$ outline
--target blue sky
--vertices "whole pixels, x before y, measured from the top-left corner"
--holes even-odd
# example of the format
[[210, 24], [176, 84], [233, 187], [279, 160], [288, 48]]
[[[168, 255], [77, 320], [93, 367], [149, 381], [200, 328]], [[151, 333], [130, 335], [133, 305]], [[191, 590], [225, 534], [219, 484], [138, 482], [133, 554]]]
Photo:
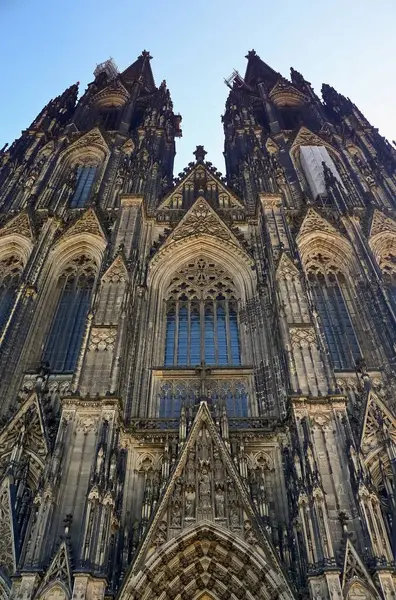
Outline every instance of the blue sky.
[[263, 60], [287, 77], [291, 65], [302, 73], [319, 92], [322, 82], [329, 83], [353, 100], [373, 124], [390, 140], [396, 139], [396, 124], [394, 110], [396, 91], [395, 44], [396, 0], [166, 0], [69, 0], [65, 2], [50, 0], [0, 0], [0, 54], [3, 58], [0, 86], [0, 147], [16, 138], [22, 129], [28, 126], [46, 102], [72, 83], [80, 81], [82, 91], [91, 79], [96, 64], [112, 56], [120, 69], [126, 68], [146, 48], [153, 55], [152, 66], [157, 85], [166, 78], [176, 111], [182, 114], [183, 139], [177, 141], [176, 174], [188, 163], [197, 144], [205, 144], [209, 159], [224, 172], [222, 127], [220, 121], [227, 95], [227, 89], [223, 81], [235, 68], [243, 74], [246, 66], [245, 54], [253, 47]]

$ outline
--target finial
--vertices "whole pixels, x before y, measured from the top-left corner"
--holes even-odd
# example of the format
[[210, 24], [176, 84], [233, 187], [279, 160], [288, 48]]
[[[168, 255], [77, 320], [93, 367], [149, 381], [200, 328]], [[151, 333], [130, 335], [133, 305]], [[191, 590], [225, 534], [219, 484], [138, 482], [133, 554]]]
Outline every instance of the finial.
[[141, 55], [142, 57], [147, 59], [150, 60], [152, 59], [152, 56], [151, 56], [149, 51], [145, 50], [143, 50]]
[[205, 150], [203, 145], [199, 145], [198, 147], [197, 145], [195, 152], [192, 154], [194, 154], [196, 158], [196, 162], [200, 163], [204, 162], [205, 156], [207, 153]]
[[247, 56], [246, 54], [245, 58], [249, 59], [257, 56], [257, 54], [255, 50], [253, 49], [249, 51], [248, 50]]

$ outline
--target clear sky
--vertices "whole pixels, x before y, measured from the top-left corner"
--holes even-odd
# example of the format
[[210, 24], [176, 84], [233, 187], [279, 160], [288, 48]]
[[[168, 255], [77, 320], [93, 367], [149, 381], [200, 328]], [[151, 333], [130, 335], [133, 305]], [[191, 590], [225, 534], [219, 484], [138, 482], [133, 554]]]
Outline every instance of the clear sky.
[[177, 141], [176, 174], [188, 163], [197, 144], [205, 144], [209, 159], [224, 172], [222, 127], [220, 121], [228, 91], [223, 81], [235, 68], [244, 75], [247, 50], [254, 48], [263, 60], [287, 77], [291, 66], [299, 70], [318, 92], [323, 81], [328, 83], [355, 102], [370, 121], [390, 140], [396, 139], [395, 105], [396, 89], [395, 48], [396, 0], [150, 0], [22, 0], [0, 0], [0, 54], [3, 58], [0, 82], [0, 148], [6, 142], [11, 143], [31, 122], [48, 100], [76, 81], [81, 81], [81, 91], [92, 79], [95, 65], [112, 56], [121, 71], [145, 49], [151, 51], [153, 72], [157, 85], [166, 78], [176, 111], [182, 114], [183, 139]]

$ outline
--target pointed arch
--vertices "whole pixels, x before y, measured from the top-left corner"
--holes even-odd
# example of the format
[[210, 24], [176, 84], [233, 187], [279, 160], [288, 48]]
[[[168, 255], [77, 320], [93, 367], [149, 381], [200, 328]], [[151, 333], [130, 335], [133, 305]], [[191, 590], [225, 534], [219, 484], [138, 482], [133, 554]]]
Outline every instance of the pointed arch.
[[181, 240], [176, 244], [169, 245], [169, 252], [160, 250], [153, 258], [149, 265], [148, 285], [159, 290], [163, 295], [172, 275], [175, 271], [191, 258], [195, 258], [199, 255], [211, 262], [214, 261], [227, 271], [232, 273], [241, 300], [245, 301], [255, 293], [257, 282], [256, 275], [253, 269], [254, 261], [242, 248], [208, 234], [201, 234], [197, 236], [189, 236]]
[[[62, 340], [63, 346], [62, 352], [64, 356], [68, 355], [67, 342], [71, 334], [74, 341], [74, 349], [70, 357], [70, 361], [66, 360], [64, 368], [58, 362], [58, 368], [62, 370], [68, 365], [67, 372], [72, 372], [76, 363], [86, 325], [86, 321], [91, 302], [92, 294], [98, 278], [106, 243], [103, 237], [83, 227], [74, 234], [62, 236], [51, 249], [38, 281], [39, 295], [37, 307], [29, 333], [28, 342], [25, 348], [25, 355], [33, 366], [44, 357], [47, 361], [51, 353], [48, 344], [52, 335], [52, 348]], [[68, 336], [63, 338], [60, 334], [61, 329], [68, 332]], [[63, 309], [65, 318], [60, 317]], [[55, 331], [54, 327], [58, 326], [62, 328]], [[59, 317], [58, 325], [54, 322]]]
[[307, 277], [313, 301], [320, 318], [330, 357], [334, 367], [338, 369], [353, 369], [356, 361], [362, 353], [368, 358], [372, 357], [373, 350], [371, 343], [364, 334], [365, 324], [362, 318], [364, 307], [359, 300], [356, 287], [360, 273], [359, 265], [353, 248], [349, 241], [313, 209], [310, 209], [307, 214], [297, 237], [297, 241], [304, 270]]
[[[347, 171], [344, 158], [335, 148], [324, 139], [304, 126], [302, 126], [298, 132], [290, 149], [290, 156], [294, 165], [298, 178], [303, 189], [309, 190], [315, 197], [314, 188], [321, 198], [324, 192], [324, 181], [322, 169], [319, 173], [317, 165], [313, 172], [307, 165], [303, 166], [304, 160], [301, 156], [301, 148], [305, 147], [316, 148], [318, 153], [316, 158], [319, 160], [324, 160], [338, 181], [342, 184], [341, 175]], [[318, 150], [323, 148], [323, 151]], [[319, 188], [323, 189], [320, 192]]]
[[269, 600], [274, 593], [283, 600], [291, 600], [293, 595], [283, 572], [274, 567], [261, 550], [255, 548], [219, 526], [204, 520], [198, 525], [185, 531], [168, 542], [159, 552], [155, 552], [145, 561], [144, 565], [133, 565], [131, 571], [126, 577], [119, 596], [123, 600], [158, 600], [164, 592], [176, 600], [195, 600], [205, 589], [211, 594], [215, 593], [221, 597], [228, 592], [232, 595], [239, 590], [250, 589], [251, 598], [258, 600]]
[[93, 192], [98, 188], [110, 156], [110, 149], [99, 128], [95, 127], [75, 140], [59, 154], [56, 167], [51, 175], [46, 193], [43, 194], [42, 204], [45, 205], [53, 196], [52, 190], [58, 190], [54, 197], [57, 203], [65, 203], [70, 199], [72, 208], [84, 208]]
[[70, 600], [71, 594], [64, 582], [59, 580], [56, 580], [46, 585], [44, 589], [37, 594], [35, 598], [38, 600]]

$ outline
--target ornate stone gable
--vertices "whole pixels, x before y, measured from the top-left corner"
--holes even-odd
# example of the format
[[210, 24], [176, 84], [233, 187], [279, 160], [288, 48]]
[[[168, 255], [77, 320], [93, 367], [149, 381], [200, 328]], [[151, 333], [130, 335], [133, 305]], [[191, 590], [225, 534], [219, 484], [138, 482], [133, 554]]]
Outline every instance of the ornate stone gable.
[[95, 127], [95, 128], [88, 132], [82, 135], [76, 133], [77, 139], [72, 139], [71, 143], [68, 147], [66, 151], [88, 147], [95, 148], [104, 152], [108, 152], [109, 150], [108, 144], [104, 136], [99, 127]]
[[72, 579], [71, 562], [66, 542], [63, 541], [50, 563], [37, 593], [39, 595], [45, 588], [53, 583], [59, 582], [64, 584], [71, 595], [72, 587]]
[[381, 448], [383, 443], [383, 436], [388, 435], [395, 445], [396, 441], [396, 418], [375, 393], [371, 390], [367, 397], [366, 405], [362, 425], [360, 441], [360, 446], [364, 455], [371, 455]]
[[32, 224], [28, 215], [27, 211], [23, 211], [4, 224], [0, 231], [0, 236], [13, 235], [19, 235], [27, 238], [33, 242], [35, 236], [34, 236]]
[[365, 583], [372, 586], [373, 590], [376, 590], [368, 571], [354, 546], [350, 538], [348, 538], [346, 542], [344, 562], [342, 578], [342, 587], [343, 589], [350, 581], [359, 579]]
[[38, 477], [43, 468], [45, 459], [49, 450], [49, 434], [47, 433], [43, 415], [36, 393], [32, 393], [26, 400], [14, 416], [8, 423], [0, 434], [0, 477], [4, 475], [7, 469], [12, 452], [19, 446], [26, 455], [30, 457], [30, 470], [34, 476]]
[[333, 148], [321, 137], [317, 135], [312, 132], [307, 128], [303, 126], [298, 132], [293, 142], [291, 147], [291, 151], [292, 151], [300, 146], [308, 145], [313, 146], [325, 146], [331, 149], [332, 152], [334, 152], [334, 148]]
[[290, 257], [284, 252], [283, 252], [279, 261], [277, 269], [276, 274], [277, 279], [290, 279], [288, 280], [296, 279], [300, 277], [300, 273], [298, 269], [292, 261]]
[[373, 214], [370, 228], [369, 233], [369, 238], [372, 238], [378, 234], [386, 232], [396, 234], [396, 222], [391, 218], [387, 216], [383, 213], [377, 209], [375, 209]]
[[336, 229], [323, 217], [315, 210], [313, 208], [309, 208], [306, 214], [301, 226], [298, 234], [296, 239], [301, 239], [302, 237], [311, 233], [315, 230], [324, 233], [328, 233], [332, 234], [339, 235]]
[[122, 256], [119, 254], [105, 272], [101, 280], [105, 283], [120, 283], [126, 281], [128, 277], [127, 266], [126, 268], [125, 262]]
[[82, 233], [85, 234], [89, 234], [100, 237], [105, 241], [107, 241], [105, 233], [96, 212], [93, 208], [89, 208], [88, 210], [61, 234], [57, 241], [63, 241], [71, 237]]
[[145, 562], [167, 542], [185, 530], [193, 528], [201, 523], [212, 523], [221, 530], [227, 530], [262, 554], [277, 571], [284, 582], [288, 586], [286, 579], [280, 566], [279, 559], [255, 510], [224, 442], [221, 438], [210, 414], [207, 403], [203, 401], [200, 405], [188, 438], [185, 443], [173, 472], [164, 492], [132, 567], [132, 573], [140, 570]]
[[6, 476], [3, 480], [0, 487], [0, 565], [7, 576], [11, 577], [16, 567], [14, 520], [12, 505], [10, 482], [8, 477]]
[[197, 237], [201, 235], [209, 235], [230, 244], [246, 253], [246, 250], [231, 230], [204, 198], [198, 198], [190, 209], [168, 237], [164, 243], [160, 248], [160, 251], [179, 241], [189, 237]]
[[215, 191], [216, 205], [223, 210], [234, 209], [244, 210], [244, 205], [237, 197], [221, 180], [217, 173], [215, 168], [204, 163], [199, 163], [192, 167], [186, 169], [186, 173], [171, 192], [164, 198], [158, 208], [159, 211], [174, 208], [185, 209], [183, 199], [186, 189], [193, 189], [199, 195], [205, 196], [208, 192], [213, 202], [213, 195], [212, 190]]

